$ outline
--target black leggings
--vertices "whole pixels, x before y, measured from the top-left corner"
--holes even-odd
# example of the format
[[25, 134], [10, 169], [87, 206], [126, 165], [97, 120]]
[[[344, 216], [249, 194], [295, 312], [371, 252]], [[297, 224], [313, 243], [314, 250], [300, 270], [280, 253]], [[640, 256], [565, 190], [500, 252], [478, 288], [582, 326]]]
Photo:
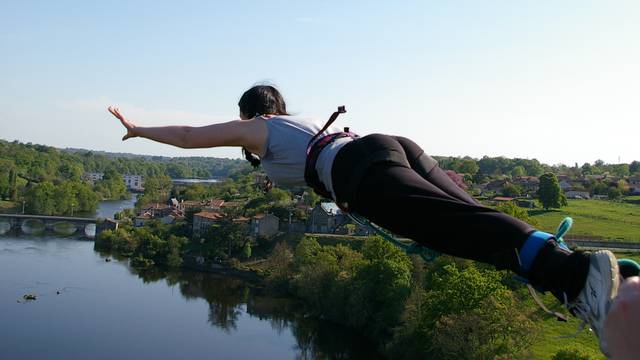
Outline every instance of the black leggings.
[[[344, 146], [337, 154], [332, 169], [333, 188], [339, 202], [346, 198], [350, 210], [401, 236], [409, 238], [429, 248], [443, 253], [493, 264], [499, 268], [517, 269], [518, 263], [516, 252], [535, 229], [526, 223], [496, 210], [483, 206], [453, 182], [439, 166], [428, 165], [436, 163], [416, 144], [407, 138], [377, 134], [373, 134], [355, 140]], [[349, 173], [370, 154], [386, 150], [404, 152], [411, 168], [390, 162], [378, 162], [369, 167], [358, 180]], [[360, 181], [355, 187], [351, 181]], [[347, 193], [350, 189], [358, 189], [352, 193]]]
[[[571, 252], [561, 248], [554, 239], [547, 241], [536, 257], [530, 270], [525, 273], [521, 269], [518, 252], [535, 229], [525, 222], [480, 204], [451, 180], [432, 158], [425, 154], [419, 146], [407, 138], [373, 134], [355, 140], [345, 145], [337, 154], [332, 167], [333, 188], [338, 202], [346, 202], [350, 210], [395, 233], [413, 240], [429, 248], [447, 254], [492, 264], [500, 269], [510, 269], [527, 278], [534, 285], [551, 292], [562, 302], [566, 294], [570, 302], [582, 291], [589, 268], [589, 254], [581, 252]], [[405, 154], [406, 158], [401, 158], [404, 165], [394, 161], [377, 161], [363, 171], [358, 170], [375, 158], [379, 159], [383, 153]]]

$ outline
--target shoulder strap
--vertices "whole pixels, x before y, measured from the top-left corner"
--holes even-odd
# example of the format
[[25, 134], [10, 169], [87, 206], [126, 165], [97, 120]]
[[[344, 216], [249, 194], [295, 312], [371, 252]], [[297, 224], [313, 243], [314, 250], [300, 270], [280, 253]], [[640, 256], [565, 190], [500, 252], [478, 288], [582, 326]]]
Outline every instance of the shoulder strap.
[[321, 129], [320, 131], [313, 136], [309, 142], [309, 144], [311, 144], [323, 133], [329, 128], [341, 113], [346, 113], [346, 110], [344, 105], [338, 107], [337, 111], [332, 114], [329, 119]]

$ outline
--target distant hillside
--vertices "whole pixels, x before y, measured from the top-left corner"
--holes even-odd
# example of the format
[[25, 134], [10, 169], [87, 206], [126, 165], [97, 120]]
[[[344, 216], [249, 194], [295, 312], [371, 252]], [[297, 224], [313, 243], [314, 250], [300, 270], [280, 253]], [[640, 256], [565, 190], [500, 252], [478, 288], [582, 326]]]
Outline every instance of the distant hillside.
[[165, 174], [172, 178], [211, 178], [226, 177], [234, 173], [249, 171], [250, 167], [245, 160], [208, 157], [170, 157], [143, 155], [127, 153], [116, 153], [73, 148], [61, 149], [44, 145], [0, 140], [0, 162], [5, 170], [15, 167], [18, 173], [35, 180], [52, 180], [56, 178], [71, 178], [80, 175], [84, 172], [104, 172], [108, 169], [113, 169], [122, 174], [138, 174], [144, 176], [153, 176], [159, 174]]

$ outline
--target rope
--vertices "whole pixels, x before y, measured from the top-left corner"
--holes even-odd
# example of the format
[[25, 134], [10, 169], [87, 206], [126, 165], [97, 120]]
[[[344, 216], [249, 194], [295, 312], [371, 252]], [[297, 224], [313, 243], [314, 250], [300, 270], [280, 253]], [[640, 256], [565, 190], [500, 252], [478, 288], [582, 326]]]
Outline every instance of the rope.
[[368, 227], [375, 233], [402, 250], [406, 253], [419, 255], [425, 262], [430, 262], [436, 259], [440, 254], [440, 253], [417, 243], [407, 239], [406, 241], [396, 238], [392, 233], [373, 223], [364, 217], [349, 211], [347, 214], [351, 220], [360, 225]]

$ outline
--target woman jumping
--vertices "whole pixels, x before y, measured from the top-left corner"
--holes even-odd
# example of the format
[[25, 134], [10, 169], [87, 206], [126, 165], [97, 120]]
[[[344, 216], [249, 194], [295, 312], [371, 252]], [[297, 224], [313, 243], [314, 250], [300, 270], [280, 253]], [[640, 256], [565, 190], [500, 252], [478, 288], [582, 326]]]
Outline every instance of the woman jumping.
[[589, 325], [599, 338], [601, 350], [606, 354], [608, 350], [601, 330], [611, 303], [617, 293], [620, 281], [617, 260], [610, 251], [585, 252], [568, 250], [551, 234], [539, 231], [523, 221], [482, 205], [455, 184], [429, 155], [412, 141], [404, 137], [374, 134], [361, 137], [330, 124], [344, 108], [333, 114], [329, 122], [288, 115], [285, 103], [280, 93], [273, 86], [254, 86], [243, 94], [239, 101], [239, 120], [201, 127], [177, 126], [153, 127], [137, 127], [116, 108], [109, 107], [109, 111], [120, 120], [127, 130], [123, 140], [134, 137], [141, 137], [183, 148], [207, 148], [223, 146], [241, 146], [248, 160], [254, 165], [261, 164], [273, 184], [282, 186], [309, 185], [318, 193], [331, 198], [345, 211], [359, 214], [377, 225], [442, 253], [492, 264], [500, 269], [510, 269], [537, 288], [549, 291], [575, 315]]

